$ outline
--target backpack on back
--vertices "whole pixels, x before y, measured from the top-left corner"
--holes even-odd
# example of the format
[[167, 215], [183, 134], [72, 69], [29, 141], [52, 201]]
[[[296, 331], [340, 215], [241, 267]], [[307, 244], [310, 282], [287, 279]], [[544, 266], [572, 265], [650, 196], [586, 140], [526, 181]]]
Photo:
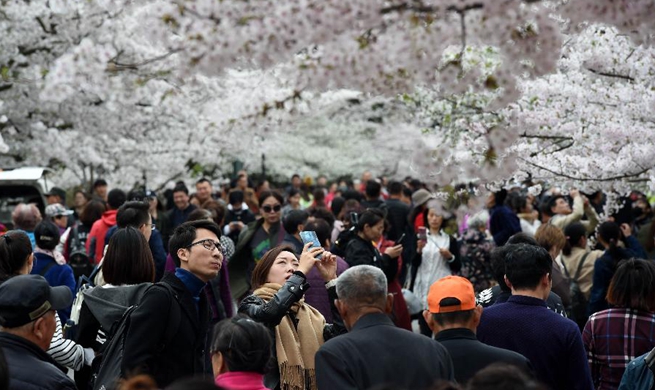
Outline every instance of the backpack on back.
[[[138, 306], [138, 304], [127, 308], [120, 319], [112, 327], [108, 334], [107, 340], [103, 346], [101, 354], [97, 355], [93, 362], [92, 369], [93, 373], [91, 381], [91, 387], [95, 390], [112, 390], [116, 389], [120, 379], [125, 377], [125, 373], [121, 369], [124, 353], [125, 340], [131, 323], [131, 315]], [[171, 302], [170, 321], [167, 326], [162, 344], [160, 348], [162, 351], [168, 342], [173, 339], [178, 330], [181, 319], [181, 312], [177, 295], [173, 290], [171, 286], [165, 283], [157, 283], [150, 286], [150, 288], [162, 287], [166, 289], [170, 295]]]
[[78, 280], [82, 276], [88, 276], [93, 272], [95, 265], [86, 251], [85, 246], [81, 243], [77, 224], [72, 229], [71, 233], [72, 241], [70, 247], [70, 252], [68, 262], [72, 269], [76, 280]]
[[583, 330], [588, 318], [587, 313], [587, 307], [588, 303], [586, 298], [580, 287], [578, 281], [582, 267], [586, 259], [590, 252], [585, 253], [577, 267], [576, 272], [571, 278], [571, 276], [563, 263], [563, 268], [566, 275], [570, 280], [571, 301], [571, 305], [569, 309], [569, 318], [573, 320]]

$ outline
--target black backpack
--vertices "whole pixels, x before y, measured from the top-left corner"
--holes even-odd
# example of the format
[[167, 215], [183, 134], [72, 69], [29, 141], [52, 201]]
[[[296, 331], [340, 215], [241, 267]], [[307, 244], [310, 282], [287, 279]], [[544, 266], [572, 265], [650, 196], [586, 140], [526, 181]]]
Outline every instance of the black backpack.
[[79, 280], [80, 276], [88, 276], [93, 272], [95, 265], [86, 251], [79, 238], [79, 234], [77, 224], [71, 230], [72, 239], [70, 248], [70, 252], [68, 262], [73, 270], [75, 280]]
[[[134, 305], [125, 310], [120, 320], [115, 323], [108, 334], [107, 340], [103, 346], [102, 351], [94, 360], [92, 366], [93, 375], [91, 381], [91, 386], [93, 390], [112, 390], [117, 389], [120, 379], [126, 377], [121, 368], [124, 355], [124, 346], [126, 337], [131, 321], [131, 314], [139, 305]], [[178, 297], [170, 285], [163, 283], [155, 283], [150, 288], [160, 286], [165, 288], [169, 292], [171, 301], [170, 320], [166, 326], [166, 330], [163, 341], [159, 349], [159, 352], [163, 351], [167, 343], [170, 342], [178, 331], [181, 319], [181, 312]]]
[[577, 282], [583, 265], [590, 252], [586, 252], [579, 263], [575, 274], [571, 277], [565, 265], [562, 263], [565, 274], [570, 280], [571, 305], [568, 311], [569, 318], [576, 322], [581, 329], [583, 330], [588, 318], [587, 313], [587, 308], [588, 302], [580, 288], [579, 283]]

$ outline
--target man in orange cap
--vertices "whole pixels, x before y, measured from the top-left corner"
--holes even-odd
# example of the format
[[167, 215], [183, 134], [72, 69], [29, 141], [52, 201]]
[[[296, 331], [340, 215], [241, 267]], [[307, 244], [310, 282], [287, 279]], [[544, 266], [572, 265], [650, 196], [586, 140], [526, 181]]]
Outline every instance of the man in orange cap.
[[486, 345], [477, 340], [475, 332], [479, 323], [483, 308], [476, 304], [473, 286], [469, 280], [459, 276], [446, 276], [431, 285], [428, 295], [428, 310], [424, 311], [424, 317], [439, 342], [448, 350], [452, 359], [457, 383], [465, 383], [479, 371], [493, 363], [501, 362], [515, 365], [528, 373], [532, 374], [532, 367], [529, 360], [519, 353]]

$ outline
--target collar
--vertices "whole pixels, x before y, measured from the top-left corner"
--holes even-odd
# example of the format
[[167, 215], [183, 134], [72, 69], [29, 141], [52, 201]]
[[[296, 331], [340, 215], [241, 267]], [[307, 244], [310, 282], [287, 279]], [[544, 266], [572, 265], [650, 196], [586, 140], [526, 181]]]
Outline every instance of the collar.
[[176, 268], [175, 272], [175, 276], [180, 279], [187, 289], [192, 295], [194, 298], [198, 298], [202, 290], [206, 284], [191, 272], [182, 268]]
[[224, 388], [237, 389], [255, 389], [264, 388], [263, 379], [263, 375], [255, 372], [235, 371], [237, 372], [228, 372], [220, 374], [215, 378], [215, 384]]
[[512, 295], [507, 301], [507, 302], [519, 304], [523, 305], [547, 307], [545, 300], [537, 298], [527, 296], [519, 295]]
[[374, 326], [383, 325], [395, 326], [394, 324], [387, 314], [383, 313], [371, 313], [360, 317], [354, 325], [351, 331], [363, 329]]
[[30, 341], [24, 338], [8, 333], [4, 332], [0, 332], [0, 339], [4, 345], [13, 345], [17, 348], [21, 348], [27, 350], [28, 353], [33, 355], [40, 360], [51, 364], [64, 373], [67, 373], [67, 369], [62, 366], [58, 363], [49, 355], [37, 345]]
[[478, 340], [474, 332], [467, 328], [452, 328], [454, 329], [449, 329], [441, 331], [436, 335], [435, 339], [440, 342], [442, 341], [456, 339], [463, 339]]

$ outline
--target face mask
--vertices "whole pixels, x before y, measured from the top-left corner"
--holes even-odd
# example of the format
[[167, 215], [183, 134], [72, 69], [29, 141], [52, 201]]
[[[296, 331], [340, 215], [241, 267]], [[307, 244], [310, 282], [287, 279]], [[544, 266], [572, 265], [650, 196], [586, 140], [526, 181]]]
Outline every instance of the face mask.
[[642, 216], [644, 214], [644, 210], [642, 208], [638, 207], [634, 207], [632, 210], [632, 213], [635, 218]]

